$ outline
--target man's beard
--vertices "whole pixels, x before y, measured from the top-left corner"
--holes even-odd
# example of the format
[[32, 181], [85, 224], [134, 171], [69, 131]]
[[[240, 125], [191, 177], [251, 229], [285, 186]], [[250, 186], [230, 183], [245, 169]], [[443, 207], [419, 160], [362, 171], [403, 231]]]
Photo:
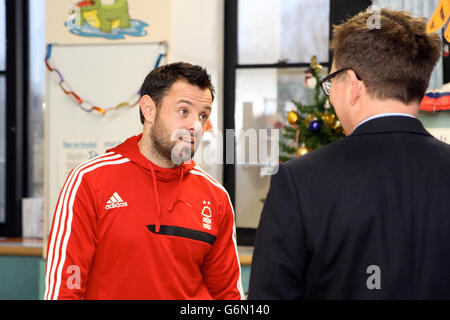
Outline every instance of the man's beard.
[[193, 138], [191, 134], [188, 130], [177, 130], [171, 133], [163, 124], [159, 118], [159, 114], [157, 114], [154, 124], [152, 127], [150, 136], [152, 141], [152, 145], [155, 152], [159, 153], [159, 156], [177, 165], [192, 159], [197, 148], [197, 138], [194, 144], [187, 145], [180, 140], [185, 136], [187, 140]]

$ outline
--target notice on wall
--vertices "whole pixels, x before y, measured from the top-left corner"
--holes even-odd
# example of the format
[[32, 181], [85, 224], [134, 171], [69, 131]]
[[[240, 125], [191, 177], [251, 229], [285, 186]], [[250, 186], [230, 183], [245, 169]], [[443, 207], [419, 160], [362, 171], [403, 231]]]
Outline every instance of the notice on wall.
[[60, 157], [59, 180], [59, 186], [62, 187], [71, 170], [83, 163], [89, 160], [105, 153], [107, 150], [112, 148], [124, 141], [116, 140], [108, 140], [86, 139], [62, 139], [60, 146]]
[[448, 144], [450, 144], [450, 128], [427, 128], [427, 129], [435, 138]]

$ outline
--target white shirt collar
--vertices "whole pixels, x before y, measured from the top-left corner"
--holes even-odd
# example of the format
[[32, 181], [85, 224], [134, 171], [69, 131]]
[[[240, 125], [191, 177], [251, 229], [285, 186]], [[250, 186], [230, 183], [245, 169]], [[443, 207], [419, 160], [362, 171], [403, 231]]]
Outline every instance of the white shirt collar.
[[403, 116], [407, 117], [416, 118], [416, 117], [409, 114], [403, 113], [381, 113], [383, 114], [378, 114], [367, 118], [362, 121], [354, 128], [353, 132], [360, 126], [365, 123], [371, 120], [384, 117], [397, 116]]

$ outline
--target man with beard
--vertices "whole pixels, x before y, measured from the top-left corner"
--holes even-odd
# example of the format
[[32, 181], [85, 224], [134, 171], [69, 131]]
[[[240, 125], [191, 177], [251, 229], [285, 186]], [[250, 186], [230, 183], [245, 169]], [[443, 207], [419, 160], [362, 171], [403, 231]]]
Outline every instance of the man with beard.
[[207, 72], [203, 68], [186, 63], [173, 63], [154, 70], [146, 77], [141, 90], [140, 111], [143, 133], [133, 137], [99, 157], [89, 160], [71, 171], [62, 190], [55, 212], [48, 244], [45, 299], [243, 299], [243, 294], [237, 250], [233, 209], [226, 190], [191, 160], [199, 143], [209, 117], [214, 96], [214, 88]]

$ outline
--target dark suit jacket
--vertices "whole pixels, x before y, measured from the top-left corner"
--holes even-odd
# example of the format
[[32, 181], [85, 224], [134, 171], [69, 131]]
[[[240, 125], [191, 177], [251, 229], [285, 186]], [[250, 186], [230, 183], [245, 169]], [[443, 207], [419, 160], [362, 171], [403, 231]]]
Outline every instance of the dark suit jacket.
[[277, 174], [273, 176], [257, 232], [250, 278], [249, 299], [450, 299], [450, 146], [432, 137], [424, 128], [419, 120], [407, 117], [392, 116], [368, 121], [360, 126], [348, 137], [281, 165]]

